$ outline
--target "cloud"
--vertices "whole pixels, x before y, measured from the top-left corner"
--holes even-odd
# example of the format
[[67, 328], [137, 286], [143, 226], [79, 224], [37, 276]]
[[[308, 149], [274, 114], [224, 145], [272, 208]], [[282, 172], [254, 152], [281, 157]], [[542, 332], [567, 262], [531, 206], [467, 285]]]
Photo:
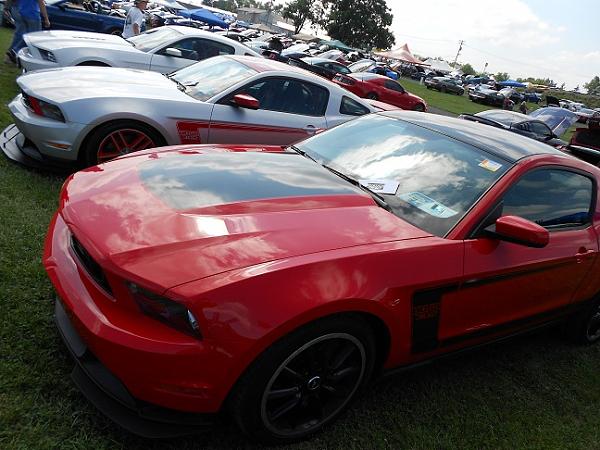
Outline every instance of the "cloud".
[[559, 84], [564, 82], [571, 88], [589, 81], [595, 74], [600, 72], [600, 52], [565, 48], [567, 25], [558, 23], [551, 23], [541, 17], [523, 0], [507, 0], [478, 4], [457, 0], [429, 0], [425, 2], [401, 2], [397, 0], [388, 0], [394, 16], [392, 27], [398, 45], [408, 42], [412, 51], [421, 56], [441, 57], [449, 61], [454, 61], [461, 40], [465, 41], [458, 62], [469, 62], [477, 70], [482, 70], [487, 62], [489, 72], [508, 72], [513, 78], [532, 76], [552, 79]]

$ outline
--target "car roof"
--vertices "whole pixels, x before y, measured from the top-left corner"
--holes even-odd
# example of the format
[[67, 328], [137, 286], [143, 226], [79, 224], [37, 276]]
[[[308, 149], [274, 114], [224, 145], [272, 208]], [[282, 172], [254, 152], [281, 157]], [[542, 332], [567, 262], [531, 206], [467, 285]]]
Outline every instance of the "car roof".
[[[222, 55], [222, 57], [233, 59], [249, 67], [258, 72], [284, 71], [298, 73], [305, 75], [308, 74], [312, 74], [309, 71], [274, 60], [265, 58], [260, 58], [238, 55]], [[323, 78], [314, 74], [314, 79], [321, 81]]]
[[485, 110], [475, 114], [475, 116], [482, 117], [487, 119], [491, 119], [498, 122], [509, 126], [513, 124], [533, 119], [526, 115], [518, 112], [496, 109], [489, 110]]
[[525, 157], [544, 154], [565, 156], [562, 152], [548, 145], [527, 137], [501, 129], [478, 123], [440, 115], [407, 111], [395, 110], [377, 113], [388, 117], [405, 121], [439, 133], [473, 146], [513, 163]]
[[317, 57], [304, 57], [306, 58], [302, 58], [302, 60], [310, 64], [321, 63], [332, 63], [341, 64], [337, 62], [337, 61], [325, 58]]
[[227, 36], [218, 34], [204, 30], [199, 29], [192, 27], [177, 25], [166, 25], [162, 27], [174, 29], [184, 35], [193, 36], [199, 36], [235, 47], [242, 47], [249, 50], [249, 52], [254, 52], [258, 56], [260, 55], [253, 49], [249, 47], [244, 44], [227, 37]]

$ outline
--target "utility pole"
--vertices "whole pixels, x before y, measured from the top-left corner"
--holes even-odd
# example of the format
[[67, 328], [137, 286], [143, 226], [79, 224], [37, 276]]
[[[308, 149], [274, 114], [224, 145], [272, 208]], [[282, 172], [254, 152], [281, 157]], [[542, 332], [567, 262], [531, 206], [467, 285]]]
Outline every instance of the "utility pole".
[[459, 43], [459, 47], [453, 63], [453, 66], [456, 66], [457, 60], [460, 53], [461, 52], [464, 41], [465, 40], [460, 40]]

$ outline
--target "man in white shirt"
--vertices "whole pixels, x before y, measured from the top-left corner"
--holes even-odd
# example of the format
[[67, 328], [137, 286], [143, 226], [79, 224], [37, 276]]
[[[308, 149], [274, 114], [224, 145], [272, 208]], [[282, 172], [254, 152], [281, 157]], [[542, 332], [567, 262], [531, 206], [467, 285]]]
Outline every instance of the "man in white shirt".
[[134, 6], [129, 9], [125, 22], [124, 29], [122, 34], [123, 38], [128, 38], [140, 34], [142, 26], [144, 19], [144, 15], [142, 11], [145, 10], [148, 2], [147, 0], [134, 0]]

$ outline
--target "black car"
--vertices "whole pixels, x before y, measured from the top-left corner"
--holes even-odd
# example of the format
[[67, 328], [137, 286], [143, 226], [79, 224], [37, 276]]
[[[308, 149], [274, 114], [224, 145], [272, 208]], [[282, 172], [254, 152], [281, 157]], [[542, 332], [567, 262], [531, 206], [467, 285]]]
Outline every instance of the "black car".
[[559, 138], [576, 120], [577, 116], [574, 114], [567, 117], [557, 117], [556, 113], [557, 108], [541, 108], [528, 115], [510, 111], [495, 109], [483, 111], [473, 115], [467, 114], [463, 114], [458, 117], [466, 120], [473, 121], [503, 129], [540, 141], [555, 147], [565, 146], [568, 144]]
[[324, 77], [331, 79], [338, 73], [345, 74], [351, 73], [350, 69], [342, 64], [329, 59], [317, 57], [312, 57], [296, 58], [290, 57], [288, 64], [303, 68]]
[[507, 98], [515, 104], [517, 104], [524, 100], [524, 96], [511, 88], [505, 88], [498, 91], [493, 89], [486, 85], [482, 85], [470, 90], [468, 95], [470, 100], [478, 103], [482, 103], [494, 106], [503, 106], [505, 98]]
[[427, 78], [423, 81], [427, 89], [433, 89], [437, 90], [441, 92], [445, 92], [454, 93], [461, 96], [464, 94], [464, 88], [459, 81], [452, 78], [446, 77], [434, 77], [430, 78]]

